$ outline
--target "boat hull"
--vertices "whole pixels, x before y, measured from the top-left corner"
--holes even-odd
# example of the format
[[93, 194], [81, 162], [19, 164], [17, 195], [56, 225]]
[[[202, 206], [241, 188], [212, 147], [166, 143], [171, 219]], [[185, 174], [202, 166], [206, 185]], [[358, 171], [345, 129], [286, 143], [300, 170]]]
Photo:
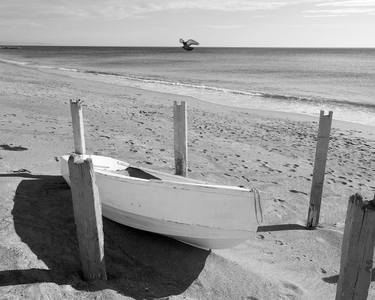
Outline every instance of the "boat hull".
[[[101, 156], [90, 156], [93, 161], [96, 180], [102, 205], [102, 212], [104, 216], [119, 223], [135, 228], [161, 234], [201, 248], [211, 249], [228, 248], [236, 245], [252, 237], [258, 226], [255, 216], [253, 199], [250, 190], [233, 187], [206, 184], [202, 182], [151, 170], [145, 169], [157, 179], [145, 179], [132, 177], [121, 174], [122, 170], [126, 169], [129, 164]], [[61, 173], [69, 184], [70, 182], [68, 164], [67, 165], [68, 155], [61, 158]]]
[[161, 234], [185, 243], [205, 249], [216, 249], [232, 247], [250, 238], [249, 231], [226, 231], [222, 229], [207, 227], [196, 225], [179, 223], [171, 221], [163, 220], [142, 216], [119, 210], [107, 205], [102, 204], [102, 212], [104, 216], [118, 223], [142, 230]]

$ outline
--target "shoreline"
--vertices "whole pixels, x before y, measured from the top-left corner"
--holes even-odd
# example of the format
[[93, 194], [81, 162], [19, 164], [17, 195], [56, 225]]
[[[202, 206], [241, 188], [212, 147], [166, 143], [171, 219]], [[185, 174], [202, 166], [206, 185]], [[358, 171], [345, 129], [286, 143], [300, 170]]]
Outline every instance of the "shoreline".
[[[94, 80], [94, 76], [71, 77], [61, 73], [3, 64], [0, 70], [0, 102], [3, 109], [0, 121], [0, 250], [0, 275], [7, 284], [0, 287], [0, 297], [15, 297], [27, 294], [36, 298], [41, 295], [49, 295], [53, 298], [70, 298], [105, 297], [109, 299], [123, 298], [228, 299], [251, 297], [261, 299], [291, 298], [296, 299], [331, 299], [335, 295], [340, 256], [343, 225], [349, 196], [359, 191], [367, 199], [371, 199], [375, 190], [374, 163], [375, 141], [373, 128], [355, 126], [334, 121], [329, 149], [321, 212], [321, 225], [317, 230], [307, 231], [299, 228], [306, 221], [316, 143], [318, 117], [234, 108], [217, 105], [191, 98], [127, 87]], [[189, 177], [209, 182], [230, 185], [260, 188], [265, 222], [264, 229], [236, 248], [206, 252], [163, 237], [125, 227], [104, 219], [106, 264], [110, 276], [107, 282], [84, 283], [80, 278], [71, 202], [70, 190], [61, 178], [56, 157], [73, 151], [73, 139], [70, 122], [69, 100], [79, 98], [84, 101], [85, 136], [88, 153], [115, 157], [135, 165], [173, 173], [173, 101], [186, 100], [188, 105]], [[295, 225], [289, 230], [270, 230], [267, 226], [278, 225]], [[369, 289], [369, 297], [375, 297], [374, 281]]]
[[[132, 77], [116, 74], [111, 74], [110, 72], [88, 71], [66, 67], [36, 65], [10, 59], [0, 59], [0, 63], [5, 64], [9, 64], [18, 66], [67, 76], [75, 78], [88, 79], [106, 83], [124, 86], [131, 88], [136, 88], [147, 91], [172, 94], [178, 97], [191, 97], [197, 100], [233, 109], [257, 111], [265, 111], [274, 114], [299, 115], [314, 118], [315, 116], [319, 116], [319, 112], [322, 108], [316, 103], [311, 103], [310, 105], [316, 105], [316, 113], [311, 111], [307, 113], [299, 112], [293, 112], [277, 109], [267, 109], [259, 108], [260, 104], [269, 105], [268, 101], [273, 101], [279, 106], [292, 107], [290, 100], [283, 104], [284, 101], [280, 99], [275, 101], [273, 99], [273, 97], [256, 96], [257, 93], [265, 94], [262, 92], [254, 92], [254, 96], [249, 92], [243, 92], [253, 99], [252, 100], [259, 104], [251, 104], [255, 107], [248, 107], [243, 103], [242, 105], [221, 103], [222, 101], [212, 100], [213, 94], [206, 99], [202, 99], [199, 95], [192, 96], [186, 95], [187, 91], [182, 93], [177, 91], [172, 90], [167, 92], [161, 91], [163, 84], [161, 84], [161, 87], [154, 86], [150, 88], [146, 85], [148, 81], [163, 83], [163, 80], [155, 79], [144, 79], [147, 81], [137, 80], [133, 81]], [[336, 108], [336, 115], [334, 112], [333, 119], [336, 122], [342, 122], [357, 125], [363, 128], [368, 127], [375, 129], [375, 124], [371, 124], [345, 120], [341, 119], [337, 119], [337, 112], [342, 113], [341, 111], [347, 109], [345, 105], [351, 105], [355, 106], [360, 104], [343, 101], [344, 102], [336, 102], [343, 107]], [[227, 88], [217, 87], [211, 87], [217, 90], [231, 90]], [[236, 97], [237, 92], [233, 94], [229, 93], [229, 97]], [[363, 111], [358, 110], [356, 114], [363, 115]], [[183, 86], [187, 85], [183, 83], [176, 86]], [[166, 87], [170, 87], [175, 86], [167, 84]], [[143, 82], [139, 87], [138, 82]], [[335, 109], [327, 109], [335, 112]], [[367, 106], [367, 104], [363, 104], [363, 106]]]
[[[155, 91], [138, 87], [129, 86], [118, 81], [117, 82], [113, 82], [104, 77], [102, 81], [99, 74], [93, 74], [82, 72], [74, 72], [67, 70], [56, 70], [58, 75], [65, 75], [70, 77], [77, 78], [73, 75], [80, 74], [85, 74], [77, 77], [85, 79], [86, 75], [88, 80], [97, 80], [101, 82], [117, 85], [124, 86], [129, 88], [142, 90], [144, 92], [148, 91], [152, 93], [165, 94], [172, 95], [176, 97], [183, 97], [187, 99], [192, 99], [201, 103], [209, 105], [216, 106], [240, 112], [246, 111], [255, 114], [265, 117], [278, 118], [280, 117], [286, 119], [290, 118], [295, 121], [319, 121], [319, 116], [320, 110], [316, 111], [316, 115], [304, 114], [296, 112], [289, 112], [272, 110], [252, 108], [232, 106], [227, 104], [217, 103], [204, 100], [195, 97], [165, 92]], [[332, 127], [335, 127], [349, 129], [354, 127], [354, 129], [363, 131], [366, 137], [374, 136], [375, 140], [375, 125], [362, 124], [353, 122], [335, 119], [335, 113], [333, 116]], [[329, 113], [325, 110], [325, 114]]]

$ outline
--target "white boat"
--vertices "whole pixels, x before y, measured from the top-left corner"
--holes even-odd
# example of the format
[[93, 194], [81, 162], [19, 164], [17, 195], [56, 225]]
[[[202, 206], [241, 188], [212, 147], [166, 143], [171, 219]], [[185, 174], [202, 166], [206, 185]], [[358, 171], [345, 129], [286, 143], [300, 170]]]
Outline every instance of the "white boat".
[[[91, 157], [93, 164], [102, 207], [102, 215], [114, 221], [135, 228], [164, 235], [194, 246], [207, 249], [230, 248], [254, 236], [258, 226], [258, 217], [261, 213], [258, 191], [232, 186], [214, 185], [183, 177], [143, 168], [136, 168], [127, 163], [108, 157], [92, 155], [83, 155], [84, 158]], [[60, 158], [62, 175], [70, 185], [68, 162], [69, 156], [65, 155]]]

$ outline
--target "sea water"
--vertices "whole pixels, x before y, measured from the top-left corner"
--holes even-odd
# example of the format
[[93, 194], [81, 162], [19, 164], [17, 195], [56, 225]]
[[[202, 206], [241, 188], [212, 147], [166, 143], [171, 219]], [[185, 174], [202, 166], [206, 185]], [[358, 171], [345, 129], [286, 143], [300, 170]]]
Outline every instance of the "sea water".
[[4, 62], [44, 68], [56, 68], [68, 72], [85, 72], [107, 77], [116, 82], [135, 87], [168, 93], [191, 96], [202, 100], [230, 106], [317, 115], [321, 109], [334, 111], [334, 118], [369, 125], [375, 126], [375, 49], [256, 48], [210, 48], [198, 47], [189, 53], [178, 47], [56, 47], [22, 46], [18, 49], [0, 49], [0, 60]]

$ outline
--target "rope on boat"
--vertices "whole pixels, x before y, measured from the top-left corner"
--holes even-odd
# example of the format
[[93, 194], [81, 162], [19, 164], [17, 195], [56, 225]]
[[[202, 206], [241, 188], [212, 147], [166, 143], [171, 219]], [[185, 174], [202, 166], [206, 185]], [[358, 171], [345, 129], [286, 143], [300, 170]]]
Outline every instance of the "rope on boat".
[[[263, 215], [261, 203], [260, 193], [258, 189], [256, 188], [251, 188], [250, 192], [253, 192], [254, 194], [254, 202], [255, 214], [258, 225], [260, 225], [263, 221]], [[259, 221], [258, 212], [259, 210], [260, 218], [260, 223]]]

